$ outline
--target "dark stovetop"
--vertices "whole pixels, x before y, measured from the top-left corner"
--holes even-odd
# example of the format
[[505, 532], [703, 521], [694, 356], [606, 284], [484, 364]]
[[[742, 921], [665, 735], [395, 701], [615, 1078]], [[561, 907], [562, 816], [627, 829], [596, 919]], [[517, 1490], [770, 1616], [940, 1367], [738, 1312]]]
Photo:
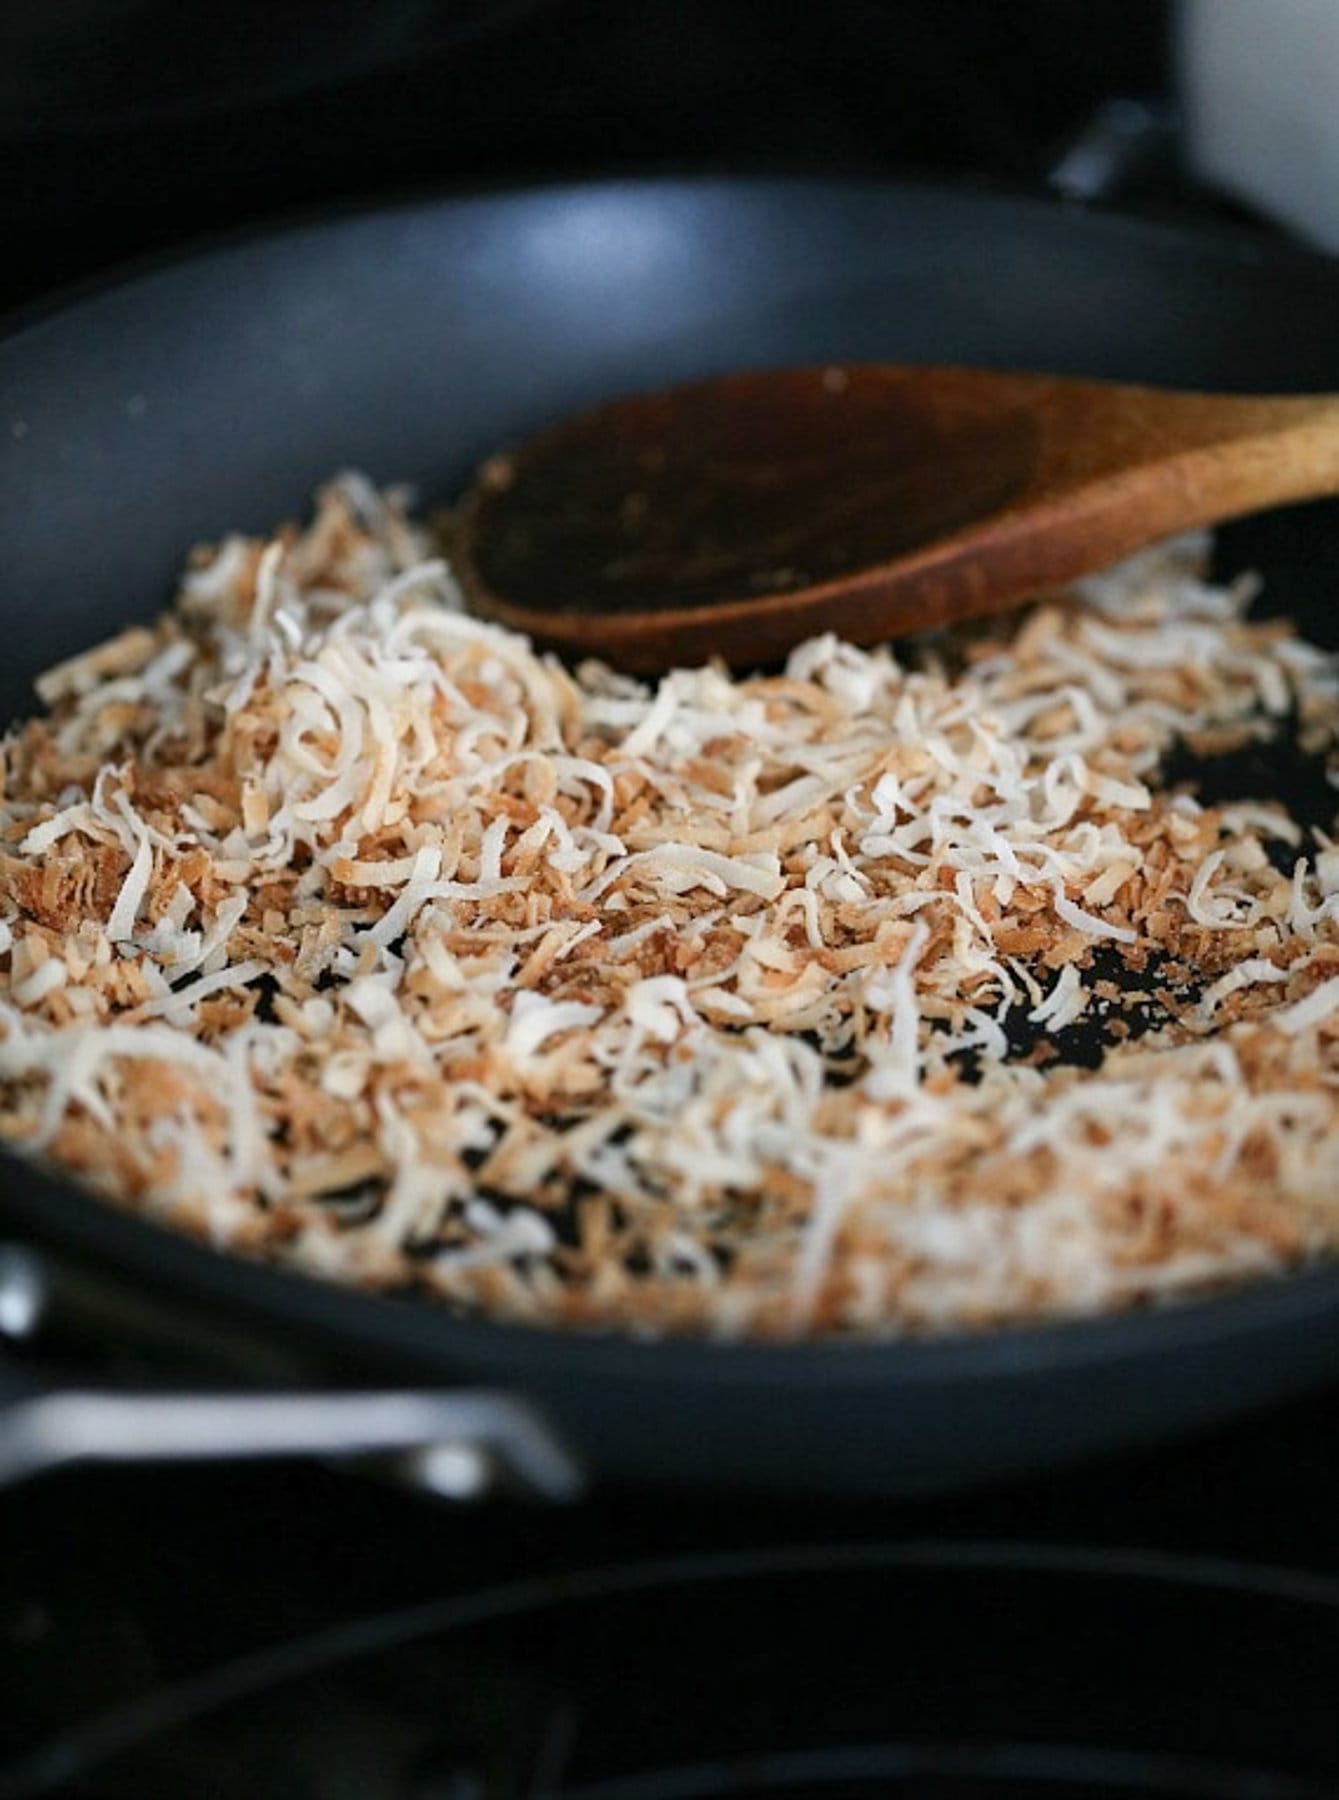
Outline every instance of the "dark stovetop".
[[844, 1507], [604, 1493], [570, 1511], [503, 1504], [465, 1512], [368, 1480], [311, 1467], [70, 1473], [0, 1501], [0, 1715], [8, 1741], [0, 1794], [416, 1797], [798, 1793], [1295, 1796], [1339, 1794], [1339, 1733], [1332, 1704], [1339, 1672], [1339, 1473], [1330, 1454], [1339, 1389], [1210, 1438], [995, 1492], [913, 1505]]
[[[0, 32], [0, 225], [15, 252], [0, 265], [0, 306], [201, 234], [399, 190], [621, 169], [788, 166], [833, 172], [908, 173], [1037, 187], [1108, 96], [1162, 98], [1169, 81], [1170, 0], [1026, 0], [1007, 9], [990, 0], [826, 0], [819, 12], [802, 0], [377, 0], [236, 0], [210, 11], [207, 32], [187, 29], [178, 0], [6, 0]], [[1126, 162], [1126, 189], [1146, 204], [1178, 206], [1183, 185], [1156, 129]]]

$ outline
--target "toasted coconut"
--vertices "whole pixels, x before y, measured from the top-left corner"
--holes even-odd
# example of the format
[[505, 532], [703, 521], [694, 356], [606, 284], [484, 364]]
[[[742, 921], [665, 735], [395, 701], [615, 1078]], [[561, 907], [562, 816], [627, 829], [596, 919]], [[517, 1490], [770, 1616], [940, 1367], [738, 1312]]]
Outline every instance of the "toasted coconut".
[[1072, 599], [903, 657], [820, 637], [795, 650], [783, 674], [732, 681], [719, 667], [676, 671], [652, 689], [592, 663], [572, 674], [515, 635], [465, 615], [454, 581], [393, 497], [351, 475], [325, 489], [310, 527], [194, 553], [174, 611], [52, 671], [38, 686], [50, 716], [9, 733], [0, 767], [0, 1138], [59, 1162], [111, 1199], [224, 1246], [373, 1288], [414, 1288], [461, 1307], [570, 1327], [749, 1335], [936, 1332], [1113, 1309], [1265, 1276], [1334, 1250], [1339, 1219], [1339, 849], [1272, 800], [1211, 807], [1158, 774], [1174, 745], [1240, 746], [1295, 714], [1304, 750], [1330, 753], [1339, 695], [1333, 662], [1279, 626], [1247, 623], [1248, 590], [1205, 582], [1202, 539], [1169, 544], [1082, 585]]

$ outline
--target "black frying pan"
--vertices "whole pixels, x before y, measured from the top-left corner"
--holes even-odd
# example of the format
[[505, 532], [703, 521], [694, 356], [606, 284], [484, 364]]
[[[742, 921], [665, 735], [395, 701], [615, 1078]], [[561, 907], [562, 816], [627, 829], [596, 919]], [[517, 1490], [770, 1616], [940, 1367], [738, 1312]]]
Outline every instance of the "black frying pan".
[[[865, 359], [954, 361], [1226, 389], [1339, 389], [1339, 269], [1301, 255], [1003, 198], [823, 180], [627, 181], [416, 203], [264, 235], [152, 271], [18, 328], [0, 347], [0, 567], [8, 648], [0, 668], [0, 717], [31, 710], [31, 679], [42, 667], [164, 603], [185, 546], [233, 526], [260, 529], [305, 505], [313, 485], [343, 464], [450, 497], [485, 450], [598, 397], [733, 367]], [[737, 1347], [580, 1338], [459, 1319], [431, 1306], [373, 1299], [211, 1253], [6, 1159], [0, 1222], [130, 1286], [145, 1301], [170, 1296], [263, 1344], [284, 1344], [345, 1377], [489, 1386], [531, 1400], [589, 1469], [612, 1477], [867, 1493], [943, 1487], [1178, 1433], [1339, 1375], [1339, 1270], [1324, 1270], [1224, 1298], [1114, 1320], [924, 1344]], [[1227, 534], [1228, 561], [1259, 561], [1281, 600], [1322, 633], [1339, 565], [1339, 511], [1313, 506]]]

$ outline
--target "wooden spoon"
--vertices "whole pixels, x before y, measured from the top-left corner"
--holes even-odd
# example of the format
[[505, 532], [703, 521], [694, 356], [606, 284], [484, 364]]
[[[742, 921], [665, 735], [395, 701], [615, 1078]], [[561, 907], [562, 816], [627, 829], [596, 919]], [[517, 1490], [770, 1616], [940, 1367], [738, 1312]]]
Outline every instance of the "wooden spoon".
[[449, 542], [474, 608], [571, 655], [595, 655], [642, 673], [717, 655], [738, 666], [771, 662], [804, 637], [830, 630], [864, 644], [1004, 609], [1065, 584], [1165, 535], [1286, 502], [1339, 491], [1339, 397], [1237, 397], [952, 368], [860, 365], [727, 375], [652, 395], [619, 400], [550, 429], [483, 465], [454, 520]]

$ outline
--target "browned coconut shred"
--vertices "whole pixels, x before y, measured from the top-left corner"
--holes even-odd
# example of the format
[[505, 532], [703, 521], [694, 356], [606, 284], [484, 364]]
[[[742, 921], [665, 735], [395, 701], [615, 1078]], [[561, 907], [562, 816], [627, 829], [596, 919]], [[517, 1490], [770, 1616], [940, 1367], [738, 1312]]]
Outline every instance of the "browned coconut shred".
[[589, 663], [574, 672], [463, 610], [457, 586], [398, 496], [347, 475], [323, 490], [311, 525], [195, 552], [172, 611], [48, 672], [37, 685], [47, 714], [10, 731], [0, 770], [0, 1132], [16, 1150], [61, 1165], [111, 1200], [228, 1247], [371, 1288], [420, 1291], [509, 1320], [721, 1335], [927, 1332], [1093, 1313], [1276, 1273], [1333, 1250], [1339, 1226], [1339, 847], [1271, 801], [1208, 805], [1158, 773], [1174, 744], [1217, 750], [1288, 725], [1318, 758], [1330, 753], [1339, 699], [1334, 661], [1278, 624], [1247, 621], [1248, 588], [1207, 582], [1202, 539], [1166, 545], [1017, 618], [895, 655], [820, 637], [795, 650], [783, 673], [736, 680], [717, 667], [677, 670], [652, 687]]

